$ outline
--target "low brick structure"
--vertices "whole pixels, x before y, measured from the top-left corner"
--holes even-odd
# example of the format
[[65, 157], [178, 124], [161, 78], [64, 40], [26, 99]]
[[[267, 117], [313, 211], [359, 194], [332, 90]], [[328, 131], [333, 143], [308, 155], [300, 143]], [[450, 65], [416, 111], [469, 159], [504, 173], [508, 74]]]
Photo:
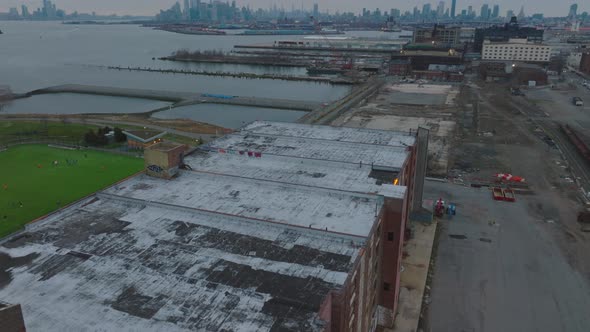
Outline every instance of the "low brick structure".
[[3, 332], [25, 332], [26, 330], [21, 308], [20, 304], [11, 304], [0, 302], [0, 330]]
[[582, 54], [580, 65], [580, 71], [582, 72], [590, 75], [590, 52], [588, 52]]
[[145, 167], [148, 175], [169, 179], [175, 176], [178, 172], [178, 170], [182, 163], [184, 154], [187, 149], [186, 145], [168, 142], [162, 142], [160, 143], [154, 144], [146, 149], [144, 153]]

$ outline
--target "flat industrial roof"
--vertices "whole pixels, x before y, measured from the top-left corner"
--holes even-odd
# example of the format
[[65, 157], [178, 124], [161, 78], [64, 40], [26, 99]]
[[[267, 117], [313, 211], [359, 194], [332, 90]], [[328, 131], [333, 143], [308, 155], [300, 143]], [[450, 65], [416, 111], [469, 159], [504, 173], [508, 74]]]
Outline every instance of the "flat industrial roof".
[[415, 133], [353, 128], [276, 122], [257, 121], [243, 127], [239, 131], [220, 138], [200, 148], [210, 151], [218, 151], [224, 153], [234, 153], [250, 151], [279, 156], [291, 157], [312, 160], [320, 160], [362, 165], [367, 164], [392, 171], [401, 169], [409, 155], [408, 146], [415, 144]]
[[21, 304], [28, 331], [63, 331], [97, 329], [108, 331], [124, 330], [151, 331], [262, 331], [281, 330], [318, 331], [324, 328], [318, 316], [320, 305], [329, 291], [342, 286], [360, 249], [349, 241], [305, 229], [297, 230], [239, 221], [224, 216], [160, 206], [149, 202], [137, 203], [106, 196], [86, 200], [30, 227], [27, 232], [3, 242], [0, 247], [0, 288], [0, 298]]
[[154, 144], [147, 148], [150, 150], [159, 150], [157, 151], [167, 152], [176, 149], [180, 147], [186, 147], [186, 145], [178, 143], [172, 142], [161, 142]]
[[412, 136], [409, 132], [390, 131], [347, 127], [337, 127], [321, 125], [301, 124], [282, 122], [255, 121], [241, 128], [241, 131], [263, 135], [267, 135], [295, 137], [346, 142], [394, 146], [401, 147], [415, 144], [415, 131]]
[[[384, 178], [373, 171], [371, 165], [347, 164], [322, 160], [310, 160], [265, 154], [258, 158], [226, 153], [211, 153], [199, 151], [184, 158], [184, 162], [194, 170], [226, 174], [241, 177], [309, 186], [364, 193], [381, 194], [394, 198], [403, 198], [407, 189], [403, 186], [391, 186], [398, 173], [388, 174], [390, 178]], [[386, 187], [391, 187], [386, 195], [384, 191]]]
[[[280, 123], [254, 122], [239, 132], [213, 141], [208, 152], [198, 150], [183, 160], [193, 170], [181, 170], [177, 178], [166, 180], [142, 174], [128, 179], [30, 226], [26, 232], [0, 243], [0, 299], [22, 304], [25, 320], [29, 330], [57, 331], [90, 329], [121, 330], [132, 328], [143, 331], [272, 331], [276, 330], [319, 331], [324, 327], [317, 313], [328, 292], [343, 285], [377, 218], [386, 197], [403, 198], [408, 188], [389, 184], [399, 173], [373, 168], [370, 163], [386, 165], [393, 169], [402, 166], [409, 154], [405, 145], [413, 144], [414, 137], [405, 133]], [[242, 150], [256, 151], [258, 155], [238, 154]]]
[[219, 174], [193, 171], [181, 171], [180, 176], [168, 181], [146, 175], [139, 175], [106, 190], [105, 193], [122, 197], [217, 213], [254, 219], [267, 222], [339, 233], [364, 239], [370, 232], [376, 218], [376, 214], [383, 204], [383, 199], [376, 195], [366, 195], [334, 190]]
[[212, 142], [203, 148], [221, 152], [234, 153], [241, 151], [252, 151], [264, 154], [310, 159], [333, 161], [352, 164], [366, 164], [380, 166], [395, 169], [401, 169], [409, 154], [405, 147], [381, 146], [351, 142], [333, 141], [295, 137], [277, 136], [270, 136], [247, 132], [227, 135]]

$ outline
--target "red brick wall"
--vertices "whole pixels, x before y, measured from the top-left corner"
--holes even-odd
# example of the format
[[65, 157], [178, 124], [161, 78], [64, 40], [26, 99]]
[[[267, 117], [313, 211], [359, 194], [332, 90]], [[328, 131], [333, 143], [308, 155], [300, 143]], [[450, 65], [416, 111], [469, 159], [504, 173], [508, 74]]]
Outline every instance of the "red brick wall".
[[[408, 147], [410, 154], [402, 168], [400, 180], [400, 185], [407, 186], [407, 199], [408, 203], [407, 207], [405, 211], [405, 215], [410, 215], [408, 210], [412, 205], [414, 200], [414, 196], [416, 179], [417, 155], [417, 151], [416, 146]], [[404, 220], [407, 225], [408, 220], [404, 219]]]
[[583, 53], [582, 56], [580, 64], [580, 71], [581, 71], [587, 74], [590, 74], [590, 53]]
[[180, 157], [187, 149], [187, 145], [183, 145], [176, 148], [168, 153], [168, 159], [170, 168], [174, 167], [178, 167], [180, 164]]
[[342, 293], [336, 292], [332, 294], [332, 299], [331, 316], [332, 320], [329, 325], [330, 329], [329, 332], [334, 332], [345, 331], [342, 329], [344, 325], [343, 320], [343, 316], [342, 312], [343, 306], [343, 299], [344, 297]]
[[[320, 317], [325, 320], [330, 319], [326, 331], [332, 332], [349, 331], [368, 331], [377, 306], [380, 302], [383, 284], [382, 280], [383, 232], [383, 210], [373, 227], [364, 248], [361, 249], [353, 268], [340, 292], [332, 292], [322, 305], [320, 309]], [[327, 304], [331, 304], [331, 310], [329, 315], [326, 308]]]
[[26, 330], [21, 308], [19, 304], [15, 305], [9, 305], [5, 307], [0, 308], [0, 330], [3, 332], [25, 332]]
[[[395, 312], [399, 293], [399, 282], [401, 261], [402, 257], [405, 227], [407, 214], [406, 213], [409, 205], [406, 194], [406, 198], [402, 200], [392, 199], [386, 199], [384, 210], [382, 242], [383, 248], [381, 259], [382, 264], [382, 285], [383, 289], [380, 304], [385, 307]], [[385, 283], [389, 285], [388, 290], [385, 290]]]
[[403, 76], [408, 75], [411, 71], [411, 65], [409, 64], [395, 64], [395, 63], [390, 65], [390, 74], [392, 75], [396, 75]]

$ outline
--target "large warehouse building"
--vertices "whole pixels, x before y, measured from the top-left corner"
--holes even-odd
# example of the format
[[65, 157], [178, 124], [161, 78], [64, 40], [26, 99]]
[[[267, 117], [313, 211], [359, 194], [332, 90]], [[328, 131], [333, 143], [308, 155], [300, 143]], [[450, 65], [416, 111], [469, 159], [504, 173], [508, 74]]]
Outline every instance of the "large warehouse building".
[[0, 300], [21, 305], [26, 326], [32, 330], [54, 331], [98, 329], [110, 331], [130, 328], [141, 331], [370, 331], [389, 325], [397, 309], [402, 251], [409, 213], [421, 206], [428, 133], [425, 129], [401, 132], [269, 122], [255, 122], [196, 150], [181, 153], [179, 147], [154, 145], [155, 152], [146, 154], [146, 172], [119, 183], [27, 227], [26, 231], [1, 242], [0, 254], [9, 257], [0, 263], [0, 271], [9, 271], [8, 281], [0, 284]]

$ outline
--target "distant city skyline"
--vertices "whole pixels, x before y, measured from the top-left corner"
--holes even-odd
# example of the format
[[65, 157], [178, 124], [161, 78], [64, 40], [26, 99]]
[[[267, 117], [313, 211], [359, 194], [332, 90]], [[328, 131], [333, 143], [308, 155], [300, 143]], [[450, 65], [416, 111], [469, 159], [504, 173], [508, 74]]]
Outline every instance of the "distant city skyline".
[[[422, 9], [424, 4], [431, 4], [432, 9], [436, 10], [439, 0], [426, 1], [422, 0], [413, 2], [397, 0], [368, 0], [361, 2], [354, 0], [297, 0], [293, 1], [287, 0], [239, 0], [235, 2], [240, 7], [248, 5], [253, 8], [269, 8], [274, 2], [279, 8], [283, 7], [288, 11], [294, 6], [297, 10], [303, 6], [307, 10], [313, 10], [314, 3], [319, 3], [319, 11], [322, 13], [329, 9], [331, 14], [337, 11], [359, 13], [365, 8], [370, 11], [379, 8], [384, 11], [394, 8], [404, 11], [412, 11], [415, 5]], [[162, 9], [166, 9], [174, 4], [177, 0], [54, 0], [53, 4], [69, 13], [76, 11], [88, 13], [95, 12], [101, 15], [117, 14], [124, 15], [153, 16]], [[522, 0], [498, 0], [494, 1], [478, 0], [456, 0], [456, 14], [470, 6], [478, 9], [483, 5], [487, 3], [491, 9], [495, 5], [500, 5], [500, 16], [505, 15], [506, 11], [511, 9], [517, 13], [524, 4], [526, 14], [541, 13], [549, 17], [557, 16], [562, 17], [568, 16], [570, 5], [578, 2], [578, 13], [590, 10], [590, 2], [584, 1], [570, 1], [560, 2], [544, 0], [533, 2]], [[43, 0], [0, 0], [0, 12], [8, 12], [10, 8], [17, 7], [20, 11], [21, 5], [25, 5], [32, 11], [43, 7]], [[451, 8], [452, 0], [446, 0], [444, 8]], [[178, 2], [183, 4], [183, 0]]]

